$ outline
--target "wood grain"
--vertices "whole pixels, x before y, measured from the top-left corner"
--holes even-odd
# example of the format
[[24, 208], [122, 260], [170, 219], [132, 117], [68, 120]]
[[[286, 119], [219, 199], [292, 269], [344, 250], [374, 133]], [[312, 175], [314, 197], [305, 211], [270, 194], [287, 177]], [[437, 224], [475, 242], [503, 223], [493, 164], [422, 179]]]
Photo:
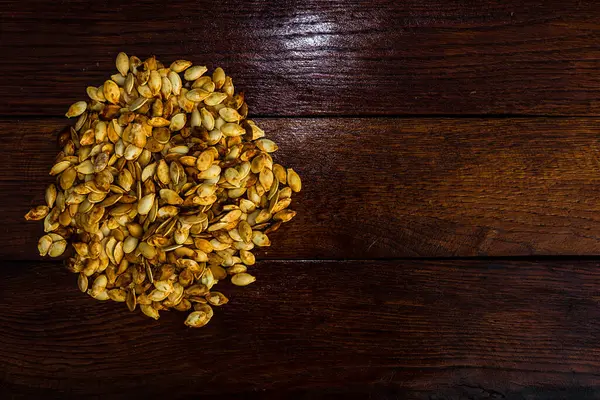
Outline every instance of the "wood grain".
[[75, 277], [56, 263], [3, 263], [0, 290], [0, 394], [58, 397], [62, 394], [88, 398], [128, 398], [144, 396], [178, 398], [212, 394], [282, 398], [287, 394], [306, 398], [349, 395], [353, 398], [463, 398], [554, 398], [549, 395], [584, 394], [600, 386], [600, 310], [597, 297], [600, 290], [600, 273], [598, 261], [452, 261], [261, 262], [254, 270], [259, 279], [252, 287], [238, 288], [219, 283], [219, 289], [230, 296], [230, 304], [216, 310], [210, 325], [198, 331], [183, 327], [183, 313], [164, 313], [159, 321], [150, 320], [139, 313], [129, 313], [123, 304], [96, 302], [76, 290]]
[[[290, 206], [299, 212], [296, 218], [272, 236], [274, 245], [261, 257], [277, 259], [354, 259], [412, 257], [549, 255], [559, 254], [592, 255], [600, 253], [600, 171], [598, 159], [598, 119], [264, 119], [258, 120], [269, 134], [281, 146], [274, 159], [299, 171], [303, 179], [303, 190]], [[53, 133], [64, 126], [64, 120], [46, 119], [42, 120], [1, 120], [0, 125], [4, 146], [12, 150], [0, 158], [0, 241], [0, 257], [7, 259], [31, 259], [36, 257], [36, 242], [41, 233], [41, 223], [25, 223], [22, 218], [29, 208], [43, 202], [44, 187], [53, 180], [48, 174], [55, 152]]]
[[220, 64], [233, 76], [238, 88], [246, 91], [252, 112], [265, 116], [435, 114], [507, 114], [599, 115], [600, 111], [599, 52], [600, 27], [597, 16], [600, 11], [600, 3], [588, 0], [574, 2], [564, 1], [512, 0], [482, 3], [459, 0], [361, 1], [356, 0], [310, 1], [209, 1], [173, 0], [166, 4], [146, 0], [127, 3], [113, 1], [93, 2], [75, 0], [59, 3], [46, 0], [15, 1], [1, 0], [0, 73], [4, 82], [0, 87], [0, 115], [63, 115], [70, 104], [84, 96], [86, 85], [102, 83], [114, 69], [114, 58], [120, 50], [143, 57], [155, 54], [167, 60], [186, 57], [212, 68]]

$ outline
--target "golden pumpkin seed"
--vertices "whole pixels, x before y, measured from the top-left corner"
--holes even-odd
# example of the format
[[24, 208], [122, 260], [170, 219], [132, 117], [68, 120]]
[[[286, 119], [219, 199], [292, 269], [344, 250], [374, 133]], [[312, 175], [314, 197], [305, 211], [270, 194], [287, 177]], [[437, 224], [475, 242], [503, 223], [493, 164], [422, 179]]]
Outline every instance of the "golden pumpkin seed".
[[40, 256], [46, 256], [53, 242], [53, 241], [52, 237], [48, 235], [44, 235], [39, 239], [38, 244], [38, 249]]
[[116, 67], [122, 76], [126, 76], [129, 70], [129, 57], [123, 52], [119, 52], [116, 58]]
[[126, 254], [132, 253], [137, 247], [139, 240], [139, 239], [133, 236], [128, 236], [124, 241], [123, 248], [123, 252]]
[[271, 245], [270, 241], [267, 235], [259, 231], [253, 231], [252, 236], [252, 240], [254, 244], [260, 247], [267, 247]]
[[142, 107], [148, 100], [148, 98], [143, 97], [139, 97], [133, 101], [130, 105], [129, 107], [130, 111], [135, 111]]
[[225, 82], [225, 78], [226, 76], [224, 71], [221, 67], [217, 67], [213, 73], [212, 77], [213, 81], [215, 84], [216, 89], [221, 89], [223, 85]]
[[159, 73], [155, 70], [151, 70], [148, 82], [148, 86], [152, 92], [152, 95], [155, 96], [159, 95], [161, 93], [162, 79], [162, 78]]
[[186, 121], [186, 115], [183, 113], [179, 113], [172, 117], [169, 128], [172, 131], [178, 131], [182, 129], [185, 125]]
[[145, 258], [149, 259], [153, 259], [156, 255], [156, 248], [152, 246], [145, 242], [140, 242], [138, 245], [138, 250]]
[[159, 193], [160, 194], [160, 198], [166, 202], [167, 204], [174, 205], [179, 205], [183, 203], [183, 199], [174, 191], [170, 189], [161, 189]]
[[240, 136], [246, 133], [245, 129], [236, 123], [232, 123], [230, 122], [223, 125], [222, 125], [220, 129], [223, 134], [224, 135], [228, 137]]
[[204, 326], [213, 316], [211, 305], [223, 305], [229, 300], [222, 293], [209, 291], [220, 281], [230, 277], [235, 285], [244, 286], [256, 281], [247, 271], [247, 266], [255, 264], [254, 247], [270, 246], [268, 235], [297, 214], [289, 208], [292, 192], [301, 191], [301, 181], [297, 173], [273, 162], [272, 155], [278, 148], [253, 121], [247, 120], [248, 108], [242, 93], [235, 94], [232, 79], [219, 67], [210, 77], [205, 66], [193, 66], [188, 60], [177, 60], [167, 68], [153, 56], [143, 62], [137, 57], [119, 53], [115, 62], [118, 72], [98, 88], [91, 86], [85, 90], [90, 101], [75, 102], [66, 113], [67, 117], [78, 117], [73, 128], [61, 135], [61, 154], [49, 172], [58, 182], [45, 188], [45, 205], [33, 208], [26, 215], [26, 220], [43, 220], [45, 234], [38, 242], [39, 255], [57, 257], [66, 251], [67, 242], [71, 242], [74, 250], [67, 262], [69, 270], [78, 273], [78, 288], [96, 299], [124, 302], [132, 312], [139, 305], [145, 315], [158, 319], [160, 309], [193, 310], [186, 320], [186, 326]]
[[153, 319], [158, 320], [160, 316], [159, 315], [158, 311], [150, 305], [148, 305], [140, 304], [140, 308], [144, 314]]
[[210, 293], [206, 295], [206, 300], [207, 298], [208, 303], [214, 306], [220, 306], [225, 304], [229, 301], [227, 297], [221, 293], [219, 292], [210, 292]]
[[202, 311], [195, 311], [191, 313], [190, 313], [186, 319], [184, 324], [190, 327], [196, 328], [204, 326], [210, 321], [210, 318], [206, 312]]
[[88, 279], [86, 275], [82, 273], [81, 272], [78, 276], [78, 288], [79, 288], [81, 292], [85, 293], [88, 289]]
[[234, 285], [239, 286], [246, 286], [256, 281], [256, 278], [248, 273], [242, 272], [243, 273], [238, 273], [232, 276], [231, 281]]
[[37, 206], [32, 209], [25, 215], [25, 219], [28, 220], [40, 220], [46, 217], [51, 209], [47, 206], [45, 206], [41, 205], [43, 206]]
[[90, 294], [93, 298], [97, 296], [104, 291], [108, 283], [108, 280], [106, 275], [103, 274], [96, 277], [92, 285], [92, 286]]
[[168, 78], [171, 83], [172, 89], [172, 93], [177, 96], [180, 94], [182, 86], [182, 82], [180, 76], [174, 71], [170, 71], [168, 74]]
[[227, 100], [227, 94], [219, 92], [212, 92], [204, 99], [204, 103], [208, 106], [215, 106], [222, 103], [226, 98]]
[[[242, 116], [234, 109], [228, 107], [224, 107], [219, 110], [219, 114], [225, 121], [230, 122], [237, 122], [241, 120]], [[244, 132], [245, 134], [245, 129]]]
[[184, 78], [189, 81], [193, 81], [197, 79], [201, 76], [207, 71], [207, 67], [205, 66], [192, 66], [194, 67], [187, 68], [184, 73]]
[[295, 192], [299, 192], [301, 189], [301, 180], [299, 176], [293, 169], [289, 168], [287, 171], [287, 182], [290, 188]]
[[213, 317], [214, 313], [212, 308], [207, 304], [200, 303], [196, 303], [195, 305], [194, 303], [194, 310], [196, 311], [200, 311], [205, 312], [208, 316], [209, 319]]
[[185, 98], [193, 102], [200, 102], [206, 99], [211, 93], [203, 89], [197, 88], [198, 89], [193, 89], [189, 91], [185, 94]]
[[154, 203], [154, 200], [156, 196], [154, 193], [150, 193], [142, 197], [142, 198], [138, 204], [137, 210], [139, 215], [147, 215], [152, 207]]
[[70, 106], [65, 116], [69, 118], [79, 116], [83, 114], [86, 111], [87, 107], [87, 103], [84, 101], [78, 101]]
[[255, 264], [255, 258], [254, 254], [249, 251], [245, 250], [240, 250], [240, 257], [243, 263], [246, 265], [250, 266]]
[[268, 139], [260, 139], [255, 142], [255, 143], [258, 148], [263, 151], [269, 153], [275, 152], [278, 148], [277, 144], [274, 142]]
[[178, 73], [182, 72], [188, 68], [192, 65], [192, 61], [182, 60], [176, 60], [170, 65], [170, 69], [175, 72]]
[[131, 288], [127, 291], [126, 304], [127, 306], [130, 311], [134, 311], [137, 303], [136, 298], [135, 292], [133, 288]]
[[103, 86], [103, 93], [106, 100], [114, 104], [118, 104], [119, 102], [120, 97], [120, 93], [118, 85], [112, 80], [106, 80]]
[[197, 177], [199, 178], [197, 179], [207, 180], [211, 180], [216, 178], [220, 175], [221, 171], [221, 168], [217, 165], [213, 165], [206, 169], [206, 170], [199, 173]]
[[58, 257], [63, 254], [66, 248], [67, 242], [64, 240], [57, 240], [59, 241], [54, 241], [51, 246], [50, 246], [47, 254], [51, 257]]

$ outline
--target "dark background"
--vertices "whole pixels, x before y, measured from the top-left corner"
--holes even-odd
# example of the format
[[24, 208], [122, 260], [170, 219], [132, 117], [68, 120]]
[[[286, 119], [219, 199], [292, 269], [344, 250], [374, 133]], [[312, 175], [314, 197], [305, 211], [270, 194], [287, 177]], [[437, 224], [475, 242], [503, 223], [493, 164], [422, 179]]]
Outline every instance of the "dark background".
[[[600, 398], [600, 141], [600, 5], [597, 1], [531, 0], [477, 1], [451, 0], [363, 1], [70, 1], [0, 0], [0, 361], [0, 398], [191, 398], [201, 396], [213, 398], [531, 399]], [[77, 290], [76, 278], [58, 262], [39, 259], [36, 248], [42, 225], [22, 220], [29, 207], [42, 203], [44, 187], [53, 180], [47, 173], [56, 153], [55, 135], [67, 122], [63, 116], [70, 103], [86, 98], [85, 86], [101, 84], [114, 70], [114, 59], [119, 51], [145, 58], [154, 54], [166, 63], [182, 57], [211, 68], [221, 65], [247, 97], [251, 115], [280, 146], [275, 159], [301, 173], [304, 188], [292, 205], [299, 215], [271, 237], [273, 244], [253, 270], [259, 281], [247, 288], [221, 287], [231, 300], [203, 330], [185, 328], [183, 313], [164, 313], [158, 322], [128, 311], [122, 304], [94, 302]]]

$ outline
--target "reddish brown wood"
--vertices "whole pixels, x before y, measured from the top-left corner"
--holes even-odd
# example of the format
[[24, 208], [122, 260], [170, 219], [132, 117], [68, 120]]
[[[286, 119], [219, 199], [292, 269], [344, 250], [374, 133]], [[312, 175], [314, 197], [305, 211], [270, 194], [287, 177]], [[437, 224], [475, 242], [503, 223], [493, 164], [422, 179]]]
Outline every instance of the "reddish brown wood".
[[85, 95], [85, 86], [101, 84], [113, 72], [115, 55], [121, 50], [144, 57], [155, 54], [168, 61], [186, 56], [211, 68], [221, 64], [232, 75], [237, 86], [246, 92], [252, 111], [262, 115], [294, 116], [303, 115], [479, 114], [509, 113], [522, 114], [598, 115], [600, 111], [599, 59], [600, 3], [591, 0], [565, 1], [510, 0], [501, 2], [466, 2], [462, 0], [358, 1], [223, 1], [172, 0], [167, 4], [145, 0], [126, 3], [114, 1], [91, 2], [79, 0], [60, 2], [41, 0], [18, 1], [1, 0], [0, 97], [0, 115], [63, 115], [70, 104]]
[[290, 395], [321, 398], [327, 395], [382, 398], [549, 398], [566, 393], [575, 396], [600, 385], [600, 310], [597, 297], [600, 290], [600, 271], [597, 261], [434, 261], [260, 262], [253, 270], [259, 279], [253, 286], [238, 289], [222, 282], [217, 287], [231, 298], [229, 304], [216, 310], [212, 322], [199, 331], [183, 327], [184, 314], [166, 311], [158, 322], [136, 313], [129, 313], [123, 304], [98, 302], [77, 291], [75, 276], [56, 263], [3, 263], [0, 291], [0, 393], [54, 396], [67, 393], [77, 397], [128, 398], [145, 396], [177, 398], [194, 395], [262, 395], [280, 398]]
[[[280, 259], [358, 259], [394, 257], [550, 255], [556, 254], [591, 255], [600, 253], [600, 205], [600, 167], [597, 159], [598, 143], [596, 132], [600, 123], [599, 119], [475, 119], [469, 120], [441, 119], [259, 119], [266, 132], [281, 146], [274, 159], [296, 169], [304, 179], [303, 190], [290, 206], [299, 212], [294, 220], [272, 235], [273, 245], [262, 257]], [[2, 222], [0, 256], [11, 259], [35, 259], [37, 238], [41, 235], [41, 223], [26, 223], [22, 218], [29, 208], [43, 201], [44, 187], [53, 180], [48, 174], [55, 152], [53, 133], [66, 123], [61, 119], [0, 121], [0, 130], [5, 148], [12, 149], [0, 158], [0, 218]]]
[[[0, 139], [3, 150], [0, 159], [0, 398], [142, 398], [469, 399], [597, 399], [600, 391], [600, 260], [589, 258], [397, 260], [401, 257], [600, 255], [600, 167], [598, 159], [600, 36], [600, 3], [592, 1], [524, 0], [469, 2], [458, 0], [204, 1], [0, 1]], [[222, 65], [246, 95], [251, 113], [280, 146], [276, 160], [300, 172], [304, 188], [291, 205], [299, 215], [271, 237], [273, 244], [252, 270], [259, 280], [247, 289], [218, 284], [231, 300], [203, 330], [185, 329], [181, 312], [164, 313], [158, 322], [127, 311], [122, 304], [95, 302], [77, 290], [74, 277], [60, 263], [37, 260], [36, 243], [42, 227], [21, 218], [31, 206], [41, 203], [54, 154], [54, 134], [67, 123], [61, 117], [72, 102], [85, 98], [85, 86], [101, 84], [114, 70], [114, 59], [119, 50], [144, 57], [155, 54], [167, 62], [184, 57], [212, 68]], [[477, 115], [587, 116], [591, 118], [444, 119], [408, 118], [334, 118], [364, 116], [472, 116]]]

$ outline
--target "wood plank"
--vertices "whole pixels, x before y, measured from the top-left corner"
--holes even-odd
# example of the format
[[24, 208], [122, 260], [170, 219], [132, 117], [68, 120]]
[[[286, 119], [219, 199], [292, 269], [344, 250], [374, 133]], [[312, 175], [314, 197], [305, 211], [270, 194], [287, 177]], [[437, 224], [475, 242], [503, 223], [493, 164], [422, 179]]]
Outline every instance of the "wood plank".
[[600, 290], [600, 272], [598, 261], [414, 261], [282, 262], [263, 262], [253, 270], [260, 279], [251, 287], [237, 288], [222, 282], [218, 287], [231, 298], [229, 304], [216, 310], [212, 322], [200, 331], [183, 327], [184, 314], [165, 311], [159, 321], [150, 320], [139, 313], [129, 313], [123, 304], [97, 302], [78, 292], [74, 276], [55, 263], [31, 262], [4, 263], [0, 271], [0, 393], [58, 397], [65, 394], [78, 397], [118, 398], [207, 395], [214, 394], [282, 398], [285, 394], [306, 398], [349, 395], [353, 398], [476, 398], [565, 398], [565, 393], [581, 399], [600, 387], [600, 311], [597, 294]]
[[[279, 259], [357, 259], [403, 257], [550, 255], [558, 254], [591, 255], [600, 253], [600, 171], [597, 153], [600, 146], [596, 135], [599, 119], [537, 119], [262, 119], [258, 121], [280, 146], [276, 160], [299, 171], [303, 179], [303, 189], [290, 206], [299, 212], [294, 220], [272, 235], [274, 245], [261, 257]], [[56, 151], [52, 133], [64, 126], [63, 119], [2, 121], [0, 127], [5, 148], [15, 149], [0, 159], [0, 241], [0, 257], [7, 259], [31, 259], [36, 257], [36, 242], [41, 233], [41, 223], [25, 223], [22, 217], [30, 207], [42, 203], [44, 189], [52, 180], [48, 173]]]
[[169, 60], [186, 57], [212, 68], [220, 64], [233, 76], [238, 88], [245, 91], [252, 111], [263, 116], [435, 114], [505, 114], [599, 115], [600, 111], [600, 86], [596, 75], [600, 65], [600, 27], [597, 16], [600, 12], [600, 3], [586, 0], [577, 2], [508, 0], [483, 5], [456, 0], [414, 0], [398, 2], [379, 0], [371, 2], [338, 0], [324, 2], [319, 0], [274, 2], [262, 0], [248, 2], [172, 0], [167, 6], [146, 0], [129, 4], [75, 0], [60, 4], [46, 0], [17, 1], [1, 0], [2, 33], [0, 67], [3, 83], [0, 87], [0, 115], [63, 115], [70, 104], [84, 96], [86, 85], [103, 83], [114, 67], [114, 58], [120, 50], [143, 57], [155, 54]]

